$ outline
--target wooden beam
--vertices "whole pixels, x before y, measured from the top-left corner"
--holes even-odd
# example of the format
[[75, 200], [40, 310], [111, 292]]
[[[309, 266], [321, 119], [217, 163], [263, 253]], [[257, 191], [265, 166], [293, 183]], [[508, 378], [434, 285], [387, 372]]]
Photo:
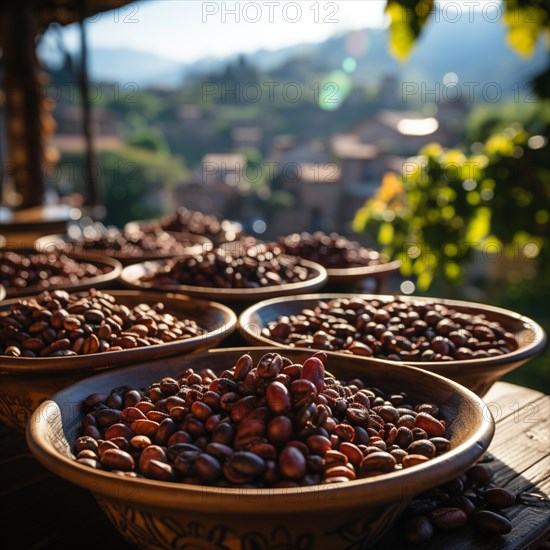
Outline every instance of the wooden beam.
[[94, 169], [95, 161], [95, 157], [93, 145], [93, 133], [91, 113], [91, 105], [88, 91], [88, 50], [85, 17], [85, 4], [83, 0], [80, 1], [81, 14], [82, 18], [79, 22], [80, 28], [80, 39], [81, 51], [79, 77], [79, 85], [82, 99], [83, 119], [83, 132], [85, 140], [85, 170], [86, 202], [88, 206], [95, 208], [101, 204], [100, 193], [96, 176], [97, 170]]
[[41, 131], [41, 92], [40, 71], [35, 49], [36, 25], [35, 13], [30, 0], [21, 0], [18, 8], [11, 11], [8, 16], [0, 17], [1, 46], [3, 51], [7, 146], [7, 163], [4, 169], [4, 177], [8, 176], [12, 178], [15, 190], [19, 197], [14, 207], [20, 209], [42, 205], [44, 196], [43, 155], [43, 147]]

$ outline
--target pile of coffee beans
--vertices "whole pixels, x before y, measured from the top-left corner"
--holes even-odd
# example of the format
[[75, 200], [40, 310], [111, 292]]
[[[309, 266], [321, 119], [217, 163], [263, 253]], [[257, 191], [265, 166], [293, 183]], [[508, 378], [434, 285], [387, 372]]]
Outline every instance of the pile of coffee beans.
[[164, 305], [160, 302], [153, 305], [140, 304], [132, 308], [120, 303], [111, 294], [92, 289], [87, 291], [70, 294], [63, 290], [45, 291], [35, 297], [21, 299], [6, 310], [0, 312], [0, 355], [15, 357], [64, 357], [122, 350], [182, 340], [206, 333], [194, 320], [176, 319], [173, 315], [164, 312]]
[[7, 292], [30, 288], [41, 290], [62, 285], [74, 285], [90, 279], [104, 275], [112, 270], [112, 266], [101, 266], [88, 262], [73, 259], [64, 254], [50, 253], [45, 254], [35, 253], [19, 253], [12, 251], [0, 252], [0, 284], [6, 288]]
[[161, 229], [146, 232], [136, 227], [131, 229], [121, 229], [114, 227], [108, 227], [98, 230], [84, 231], [81, 237], [71, 242], [78, 248], [87, 251], [102, 251], [109, 255], [131, 258], [146, 255], [175, 255], [184, 254], [191, 243], [178, 241], [174, 236]]
[[491, 483], [493, 472], [484, 464], [478, 463], [459, 477], [444, 485], [424, 492], [413, 499], [406, 508], [400, 520], [402, 531], [407, 542], [414, 544], [423, 544], [437, 537], [437, 532], [446, 532], [463, 529], [469, 524], [478, 532], [504, 535], [511, 532], [512, 524], [506, 516], [504, 510], [516, 505], [516, 495], [505, 488], [498, 487]]
[[385, 262], [378, 251], [364, 247], [358, 243], [336, 233], [327, 234], [319, 231], [312, 233], [296, 233], [277, 238], [278, 244], [283, 247], [285, 253], [301, 257], [308, 260], [319, 263], [328, 269], [340, 269], [380, 265]]
[[299, 365], [276, 353], [266, 353], [256, 364], [248, 354], [241, 355], [234, 365], [217, 376], [209, 369], [198, 372], [188, 368], [179, 378], [165, 378], [143, 390], [125, 386], [113, 389], [109, 394], [92, 394], [85, 399], [82, 436], [77, 439], [74, 450], [77, 462], [96, 468], [114, 471], [122, 475], [222, 487], [285, 488], [347, 482], [389, 473], [424, 463], [450, 449], [452, 443], [447, 439], [445, 421], [440, 419], [438, 406], [432, 403], [411, 403], [405, 393], [386, 393], [375, 387], [366, 388], [361, 380], [340, 381], [325, 370], [326, 354], [318, 351]]
[[167, 231], [182, 232], [186, 232], [207, 237], [218, 243], [234, 241], [240, 236], [240, 232], [236, 230], [236, 225], [231, 220], [223, 219], [215, 215], [189, 209], [182, 207], [174, 213], [161, 218], [156, 222], [151, 222], [143, 226], [149, 230], [159, 227]]
[[239, 289], [259, 288], [306, 281], [314, 277], [314, 272], [301, 264], [299, 258], [284, 255], [280, 247], [274, 243], [259, 243], [255, 241], [242, 241], [234, 247], [218, 247], [201, 255], [170, 260], [164, 263], [159, 270], [143, 276], [139, 281], [160, 287], [171, 285], [188, 285], [205, 287]]
[[386, 301], [376, 299], [370, 300], [354, 297], [321, 301], [295, 315], [280, 316], [277, 320], [268, 323], [260, 333], [265, 337], [290, 346], [343, 352], [355, 355], [400, 361], [445, 361], [474, 359], [502, 355], [518, 349], [519, 345], [515, 336], [498, 323], [487, 320], [483, 314], [472, 314], [460, 312], [442, 304], [419, 301], [405, 301], [397, 298]]

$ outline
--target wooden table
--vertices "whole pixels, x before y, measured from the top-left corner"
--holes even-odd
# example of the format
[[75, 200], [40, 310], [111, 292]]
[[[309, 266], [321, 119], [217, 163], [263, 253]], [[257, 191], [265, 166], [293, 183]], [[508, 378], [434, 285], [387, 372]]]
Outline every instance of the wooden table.
[[[534, 390], [500, 382], [496, 383], [484, 399], [497, 421], [496, 434], [488, 452], [495, 458], [489, 465], [495, 472], [494, 483], [521, 495], [525, 503], [507, 510], [506, 514], [513, 524], [513, 531], [508, 536], [488, 536], [476, 535], [468, 528], [453, 533], [439, 534], [428, 544], [418, 548], [453, 550], [474, 549], [481, 550], [550, 548], [550, 425], [550, 397]], [[0, 427], [0, 500], [2, 507], [3, 540], [15, 538], [15, 542], [3, 548], [32, 550], [37, 549], [57, 550], [116, 549], [127, 550], [135, 548], [124, 541], [108, 521], [89, 492], [54, 476], [37, 462], [29, 452], [22, 434]], [[394, 530], [375, 546], [376, 550], [382, 550], [407, 548], [398, 531]]]

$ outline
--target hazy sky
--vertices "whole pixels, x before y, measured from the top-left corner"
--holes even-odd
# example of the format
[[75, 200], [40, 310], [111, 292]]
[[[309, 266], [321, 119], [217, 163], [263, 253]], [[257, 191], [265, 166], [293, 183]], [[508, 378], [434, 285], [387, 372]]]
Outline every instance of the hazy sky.
[[[88, 22], [89, 41], [92, 48], [127, 48], [144, 51], [177, 61], [191, 61], [210, 56], [221, 57], [240, 52], [252, 52], [262, 48], [274, 49], [306, 42], [319, 42], [342, 30], [367, 27], [380, 27], [385, 25], [384, 7], [386, 0], [340, 0], [333, 2], [321, 0], [290, 2], [286, 0], [270, 1], [259, 0], [253, 1], [147, 0], [133, 3], [116, 10], [97, 15]], [[70, 50], [78, 50], [78, 28], [74, 24], [63, 30], [65, 42]], [[236, 9], [238, 13], [239, 22], [231, 11]]]
[[[239, 1], [175, 0], [142, 0], [127, 5], [119, 9], [97, 15], [88, 21], [88, 29], [91, 48], [126, 48], [148, 52], [176, 61], [192, 61], [210, 56], [221, 57], [240, 52], [252, 52], [261, 48], [276, 49], [301, 43], [319, 42], [340, 31], [368, 27], [383, 27], [388, 24], [384, 11], [386, 0], [301, 0], [294, 2], [287, 0], [243, 0]], [[71, 51], [78, 51], [78, 29], [76, 25], [70, 25], [63, 30], [65, 43]], [[436, 0], [439, 7], [446, 4], [480, 6], [466, 9], [480, 9], [484, 1], [476, 2], [461, 0]], [[43, 46], [47, 48], [54, 43], [46, 36]]]

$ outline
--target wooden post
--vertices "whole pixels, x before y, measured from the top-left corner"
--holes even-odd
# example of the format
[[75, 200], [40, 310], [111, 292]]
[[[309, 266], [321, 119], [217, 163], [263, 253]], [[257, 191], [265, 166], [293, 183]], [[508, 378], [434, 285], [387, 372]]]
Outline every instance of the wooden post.
[[95, 157], [93, 147], [93, 133], [91, 115], [91, 107], [88, 90], [88, 51], [85, 18], [85, 8], [84, 1], [80, 0], [80, 16], [81, 14], [80, 25], [81, 53], [79, 76], [79, 83], [82, 100], [83, 116], [83, 132], [85, 139], [85, 182], [87, 194], [87, 204], [93, 208], [97, 207], [101, 204], [101, 200], [96, 175]]
[[5, 94], [7, 146], [7, 165], [3, 167], [3, 177], [10, 175], [13, 179], [15, 190], [20, 197], [14, 207], [20, 209], [35, 207], [43, 204], [44, 193], [43, 158], [43, 148], [41, 130], [41, 84], [39, 78], [40, 71], [35, 50], [36, 24], [35, 13], [31, 6], [31, 0], [20, 0], [19, 5], [14, 7], [9, 16], [0, 17], [0, 44], [3, 51], [5, 76], [4, 80]]

